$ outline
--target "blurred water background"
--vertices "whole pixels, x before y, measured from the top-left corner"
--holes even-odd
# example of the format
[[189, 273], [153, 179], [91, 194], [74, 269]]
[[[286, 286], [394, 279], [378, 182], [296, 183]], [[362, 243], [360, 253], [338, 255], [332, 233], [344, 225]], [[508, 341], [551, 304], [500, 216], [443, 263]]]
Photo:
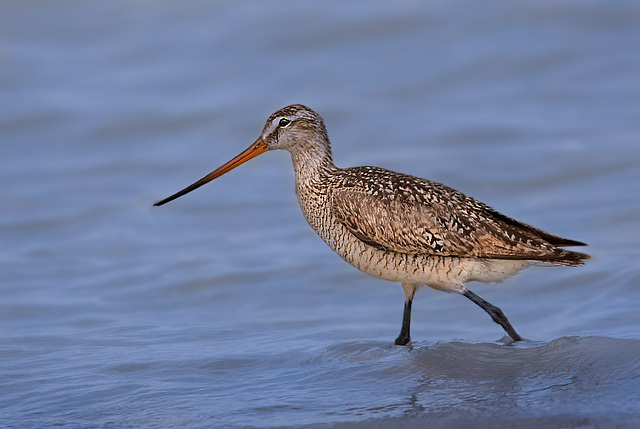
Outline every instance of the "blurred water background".
[[[640, 3], [632, 1], [325, 1], [57, 1], [7, 0], [0, 2], [0, 421], [2, 427], [463, 427], [635, 427], [640, 423]], [[502, 212], [556, 234], [587, 242], [593, 259], [581, 268], [534, 267], [500, 285], [469, 285], [472, 290], [503, 309], [526, 342], [513, 346], [504, 345], [502, 329], [465, 298], [421, 289], [413, 306], [413, 348], [393, 346], [403, 311], [401, 286], [365, 276], [339, 259], [308, 227], [296, 203], [290, 157], [285, 153], [268, 153], [202, 189], [159, 209], [152, 204], [198, 179], [247, 147], [258, 135], [269, 113], [290, 103], [305, 103], [325, 117], [338, 166], [376, 165], [442, 182], [484, 201]]]

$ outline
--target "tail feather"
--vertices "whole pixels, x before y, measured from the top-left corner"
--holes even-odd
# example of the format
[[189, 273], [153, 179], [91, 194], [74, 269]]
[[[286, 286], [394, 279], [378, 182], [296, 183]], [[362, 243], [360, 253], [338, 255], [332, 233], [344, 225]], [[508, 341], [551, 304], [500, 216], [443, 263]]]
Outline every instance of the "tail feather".
[[565, 250], [559, 248], [555, 253], [555, 255], [551, 256], [548, 260], [544, 260], [544, 262], [548, 262], [556, 265], [575, 266], [579, 266], [584, 264], [584, 260], [590, 259], [592, 257], [589, 255], [584, 253]]

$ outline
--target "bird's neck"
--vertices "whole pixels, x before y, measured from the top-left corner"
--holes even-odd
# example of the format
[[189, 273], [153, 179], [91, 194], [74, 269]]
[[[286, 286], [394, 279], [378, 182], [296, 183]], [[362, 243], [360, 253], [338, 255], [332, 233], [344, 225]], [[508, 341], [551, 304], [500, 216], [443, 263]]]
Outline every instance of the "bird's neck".
[[328, 145], [327, 146], [291, 152], [295, 174], [295, 187], [298, 200], [304, 216], [312, 228], [328, 243], [328, 229], [326, 211], [328, 207], [327, 200], [331, 183], [337, 169], [333, 162], [330, 149]]
[[296, 177], [296, 182], [298, 186], [320, 181], [322, 181], [322, 177], [336, 169], [336, 167], [333, 162], [330, 146], [328, 145], [307, 147], [302, 150], [297, 150], [291, 151], [291, 155]]

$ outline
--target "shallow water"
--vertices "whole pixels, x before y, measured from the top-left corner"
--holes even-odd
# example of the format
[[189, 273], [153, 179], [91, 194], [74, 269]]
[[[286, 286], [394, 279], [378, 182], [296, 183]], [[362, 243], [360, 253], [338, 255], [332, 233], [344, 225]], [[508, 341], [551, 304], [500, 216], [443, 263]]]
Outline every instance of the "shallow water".
[[[156, 427], [325, 426], [329, 427], [520, 426], [640, 426], [640, 246], [640, 79], [640, 8], [636, 2], [451, 2], [281, 3], [247, 2], [37, 2], [20, 0], [0, 3], [0, 422], [6, 427]], [[470, 284], [475, 292], [502, 308], [527, 342], [508, 346], [499, 327], [467, 300], [427, 289], [419, 291], [413, 311], [413, 348], [393, 346], [403, 312], [401, 287], [361, 274], [334, 255], [305, 223], [295, 200], [292, 169], [287, 153], [269, 153], [192, 194], [159, 209], [150, 205], [191, 183], [241, 151], [256, 138], [271, 111], [294, 102], [306, 103], [325, 117], [338, 166], [377, 165], [443, 182], [491, 205], [506, 214], [556, 234], [587, 242], [592, 257], [583, 268], [534, 267], [499, 285]]]

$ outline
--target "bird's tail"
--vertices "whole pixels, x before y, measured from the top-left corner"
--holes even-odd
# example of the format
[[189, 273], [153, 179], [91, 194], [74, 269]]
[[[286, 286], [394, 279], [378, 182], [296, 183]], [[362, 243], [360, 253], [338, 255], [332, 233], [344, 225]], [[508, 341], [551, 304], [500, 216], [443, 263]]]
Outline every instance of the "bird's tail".
[[565, 250], [565, 249], [558, 248], [554, 255], [548, 259], [545, 259], [544, 262], [546, 262], [557, 265], [572, 266], [579, 266], [584, 264], [584, 261], [591, 258], [591, 256], [587, 254], [579, 252]]

